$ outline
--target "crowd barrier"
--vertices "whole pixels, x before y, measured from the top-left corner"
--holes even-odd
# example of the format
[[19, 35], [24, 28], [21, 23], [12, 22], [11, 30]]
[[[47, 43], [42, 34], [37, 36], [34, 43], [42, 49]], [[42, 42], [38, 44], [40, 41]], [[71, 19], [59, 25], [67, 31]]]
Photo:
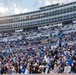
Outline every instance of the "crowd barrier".
[[76, 74], [2, 74], [5, 75], [76, 75]]

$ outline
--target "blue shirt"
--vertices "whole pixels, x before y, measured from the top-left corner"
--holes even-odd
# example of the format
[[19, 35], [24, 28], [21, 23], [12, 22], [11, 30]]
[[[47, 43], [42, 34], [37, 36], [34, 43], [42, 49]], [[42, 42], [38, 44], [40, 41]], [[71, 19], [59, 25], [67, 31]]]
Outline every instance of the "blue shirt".
[[23, 64], [21, 71], [22, 74], [24, 74], [26, 69], [24, 65]]
[[69, 58], [68, 61], [69, 65], [71, 66], [73, 61], [72, 58]]

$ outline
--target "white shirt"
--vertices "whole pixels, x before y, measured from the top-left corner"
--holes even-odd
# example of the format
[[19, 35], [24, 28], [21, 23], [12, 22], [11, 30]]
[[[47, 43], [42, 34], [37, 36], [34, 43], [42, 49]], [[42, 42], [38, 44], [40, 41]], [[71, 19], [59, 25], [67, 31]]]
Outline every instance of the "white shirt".
[[47, 64], [48, 63], [50, 63], [50, 58], [48, 56], [46, 59]]
[[65, 66], [64, 71], [64, 73], [69, 73], [71, 71], [71, 67], [69, 66]]
[[26, 69], [25, 72], [25, 74], [29, 74], [29, 70]]

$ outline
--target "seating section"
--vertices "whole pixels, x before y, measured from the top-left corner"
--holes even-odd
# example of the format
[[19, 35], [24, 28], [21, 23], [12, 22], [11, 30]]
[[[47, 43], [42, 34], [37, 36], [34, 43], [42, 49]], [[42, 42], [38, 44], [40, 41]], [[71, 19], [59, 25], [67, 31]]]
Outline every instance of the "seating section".
[[46, 74], [63, 73], [69, 73], [73, 74], [76, 73], [76, 24], [70, 24], [66, 25], [62, 25], [58, 26], [59, 25], [50, 26], [38, 27], [38, 29], [30, 29], [24, 30], [20, 32], [1, 32], [0, 35], [0, 73], [3, 74]]

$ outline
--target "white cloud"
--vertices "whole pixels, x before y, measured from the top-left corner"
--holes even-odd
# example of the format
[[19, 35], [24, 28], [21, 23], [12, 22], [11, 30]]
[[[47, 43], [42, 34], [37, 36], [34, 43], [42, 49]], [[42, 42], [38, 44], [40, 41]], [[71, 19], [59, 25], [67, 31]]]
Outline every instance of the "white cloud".
[[[6, 0], [2, 0], [2, 2], [0, 2], [0, 16], [2, 16], [2, 15], [4, 16], [4, 15], [19, 14], [19, 13], [25, 13], [37, 9], [38, 7], [45, 6], [45, 5], [55, 4], [55, 3], [67, 3], [68, 2], [76, 1], [76, 0], [67, 0], [67, 1], [66, 0], [36, 0], [39, 1], [35, 4], [35, 6], [32, 5], [32, 7], [29, 8], [29, 4], [28, 4], [28, 7], [26, 8], [23, 7], [24, 5], [22, 7], [20, 6], [21, 5], [15, 2], [11, 2], [10, 0], [7, 0], [7, 1]], [[5, 1], [6, 1], [6, 2]], [[9, 1], [10, 1], [10, 2]], [[10, 2], [11, 2], [11, 3]], [[26, 3], [25, 4], [26, 4]], [[19, 5], [19, 6], [18, 6]], [[29, 8], [29, 9], [28, 8]]]
[[14, 2], [13, 7], [14, 14], [25, 13], [25, 12], [29, 12], [30, 11], [26, 8], [24, 8], [18, 7]]
[[3, 14], [8, 12], [8, 8], [3, 5], [1, 6], [0, 4], [0, 14]]
[[0, 15], [2, 16], [6, 15], [17, 14], [29, 12], [30, 11], [26, 8], [22, 8], [16, 5], [15, 3], [11, 4], [11, 6], [7, 5], [9, 6], [5, 6], [5, 5], [0, 3]]
[[40, 3], [44, 3], [44, 5], [48, 5], [58, 3], [58, 1], [56, 0], [39, 0]]

